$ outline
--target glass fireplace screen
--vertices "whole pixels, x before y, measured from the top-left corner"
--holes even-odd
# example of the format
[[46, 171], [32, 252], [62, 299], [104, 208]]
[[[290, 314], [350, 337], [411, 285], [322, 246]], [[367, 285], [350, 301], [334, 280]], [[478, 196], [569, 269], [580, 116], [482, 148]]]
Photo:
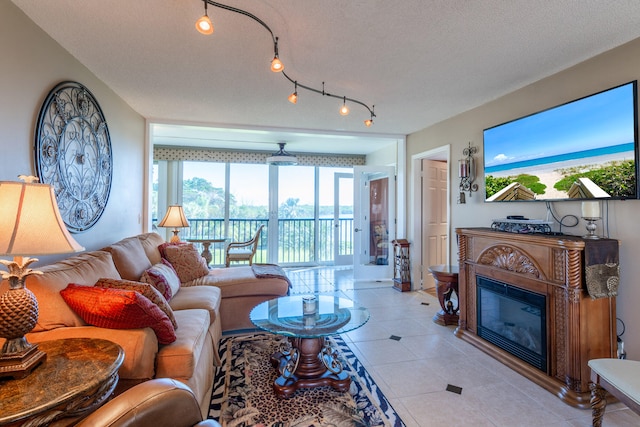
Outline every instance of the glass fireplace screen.
[[476, 276], [478, 308], [477, 312], [478, 336], [490, 342], [524, 361], [541, 370], [547, 372], [546, 314], [546, 295], [534, 293], [502, 282], [480, 276]]

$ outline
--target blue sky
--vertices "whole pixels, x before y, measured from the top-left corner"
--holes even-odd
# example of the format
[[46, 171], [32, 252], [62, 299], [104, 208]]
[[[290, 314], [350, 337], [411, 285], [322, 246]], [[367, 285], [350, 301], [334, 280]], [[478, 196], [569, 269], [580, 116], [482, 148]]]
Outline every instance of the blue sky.
[[525, 160], [632, 142], [634, 138], [634, 93], [633, 83], [625, 85], [498, 126], [484, 131], [484, 160], [486, 166]]

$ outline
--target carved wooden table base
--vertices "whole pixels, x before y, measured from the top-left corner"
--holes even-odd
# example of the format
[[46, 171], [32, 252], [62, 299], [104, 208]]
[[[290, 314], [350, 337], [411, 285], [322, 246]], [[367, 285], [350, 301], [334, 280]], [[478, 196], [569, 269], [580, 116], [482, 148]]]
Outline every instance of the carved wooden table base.
[[274, 354], [271, 359], [272, 366], [277, 367], [281, 375], [274, 381], [274, 392], [280, 397], [291, 397], [298, 388], [310, 388], [326, 386], [330, 386], [338, 391], [344, 392], [349, 390], [351, 382], [349, 375], [342, 370], [342, 366], [335, 352], [331, 350], [327, 340], [325, 344], [325, 338], [289, 338], [290, 347]]

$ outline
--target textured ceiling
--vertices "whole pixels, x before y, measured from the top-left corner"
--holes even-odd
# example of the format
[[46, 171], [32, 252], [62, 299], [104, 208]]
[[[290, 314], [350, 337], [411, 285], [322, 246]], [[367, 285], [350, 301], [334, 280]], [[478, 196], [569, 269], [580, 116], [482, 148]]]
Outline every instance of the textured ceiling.
[[[245, 16], [210, 6], [209, 11], [216, 33], [206, 37], [195, 31], [194, 21], [204, 13], [202, 0], [12, 0], [25, 13], [144, 117], [166, 123], [182, 122], [248, 128], [265, 127], [280, 132], [273, 140], [288, 140], [285, 130], [326, 131], [336, 136], [343, 132], [363, 140], [384, 141], [387, 135], [405, 135], [482, 104], [640, 36], [640, 3], [636, 0], [400, 0], [267, 0], [263, 1], [229, 0], [227, 4], [249, 11], [265, 22], [279, 38], [279, 53], [289, 75], [301, 83], [318, 88], [325, 82], [326, 91], [374, 105], [377, 117], [371, 129], [362, 124], [370, 115], [362, 106], [351, 105], [351, 115], [344, 117], [337, 114], [341, 101], [300, 90], [297, 106], [286, 101], [294, 86], [281, 75], [268, 71], [273, 52], [271, 36], [261, 25]], [[307, 151], [287, 146], [290, 151]]]

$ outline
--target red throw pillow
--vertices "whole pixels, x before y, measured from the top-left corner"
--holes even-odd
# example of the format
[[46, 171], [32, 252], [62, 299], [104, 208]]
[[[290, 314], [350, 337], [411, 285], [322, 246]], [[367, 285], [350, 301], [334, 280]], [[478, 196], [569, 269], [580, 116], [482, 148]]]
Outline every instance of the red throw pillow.
[[104, 288], [131, 290], [138, 292], [155, 304], [167, 315], [176, 330], [178, 326], [173, 311], [165, 298], [161, 295], [159, 291], [150, 284], [137, 282], [122, 279], [100, 278], [94, 286]]
[[181, 283], [186, 283], [205, 276], [209, 273], [209, 270], [206, 261], [198, 251], [196, 247], [192, 244], [180, 244], [178, 245], [167, 245], [163, 247], [164, 256], [174, 269], [179, 277]]
[[153, 329], [160, 344], [168, 344], [176, 340], [175, 330], [167, 315], [157, 306], [147, 298], [135, 291], [69, 284], [66, 288], [60, 291], [62, 297], [70, 307], [74, 311], [88, 324], [103, 328], [118, 329], [133, 329], [149, 327]]

